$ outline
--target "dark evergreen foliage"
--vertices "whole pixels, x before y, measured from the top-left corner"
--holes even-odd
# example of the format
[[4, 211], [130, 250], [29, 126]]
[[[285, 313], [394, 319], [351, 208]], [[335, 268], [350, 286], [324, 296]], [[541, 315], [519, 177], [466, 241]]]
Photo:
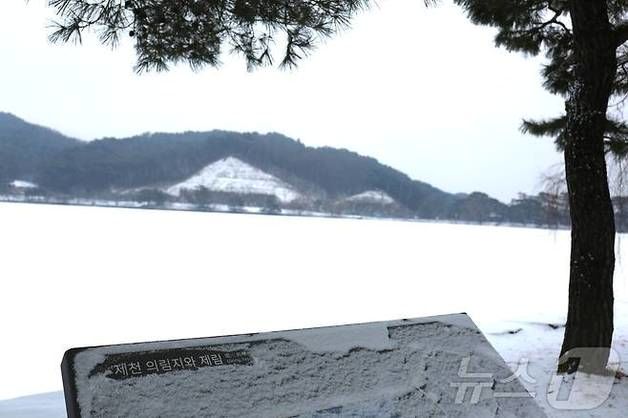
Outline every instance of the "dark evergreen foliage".
[[227, 48], [245, 58], [249, 68], [273, 63], [273, 46], [278, 43], [284, 50], [280, 62], [280, 66], [292, 66], [313, 48], [320, 39], [331, 35], [349, 24], [350, 18], [366, 4], [365, 0], [129, 0], [50, 0], [50, 5], [56, 9], [60, 18], [51, 37], [53, 41], [80, 40], [84, 29], [92, 28], [98, 33], [103, 43], [115, 45], [123, 33], [134, 37], [138, 59], [136, 69], [140, 71], [152, 69], [165, 70], [170, 63], [185, 62], [195, 69], [206, 65], [217, 66], [220, 62], [221, 53]]
[[503, 203], [489, 196], [484, 193], [474, 192], [463, 198], [457, 200], [453, 208], [451, 215], [453, 219], [461, 220], [478, 223], [501, 223], [510, 221], [509, 211], [509, 207]]
[[[544, 66], [541, 73], [544, 81], [544, 87], [551, 93], [567, 97], [569, 88], [574, 79], [574, 55], [573, 34], [568, 14], [568, 2], [564, 0], [454, 0], [465, 9], [473, 23], [497, 27], [498, 31], [495, 40], [497, 46], [503, 46], [508, 50], [534, 55], [544, 53], [548, 61]], [[618, 68], [613, 90], [614, 99], [619, 103], [623, 103], [628, 93], [628, 48], [620, 45], [628, 39], [625, 22], [628, 16], [628, 2], [621, 0], [607, 1], [611, 23], [616, 24]], [[561, 151], [564, 147], [566, 122], [566, 116], [562, 115], [551, 119], [538, 121], [524, 120], [522, 127], [523, 132], [538, 136], [550, 136], [555, 138], [557, 146]], [[622, 119], [621, 112], [608, 115], [609, 120], [606, 135], [606, 151], [623, 158], [628, 152], [628, 129]]]
[[202, 206], [219, 204], [228, 206], [237, 210], [237, 208], [248, 207], [264, 208], [267, 213], [275, 213], [280, 212], [281, 204], [275, 196], [253, 193], [241, 194], [237, 193], [216, 191], [210, 190], [204, 187], [192, 190], [182, 190], [181, 197], [184, 202]]

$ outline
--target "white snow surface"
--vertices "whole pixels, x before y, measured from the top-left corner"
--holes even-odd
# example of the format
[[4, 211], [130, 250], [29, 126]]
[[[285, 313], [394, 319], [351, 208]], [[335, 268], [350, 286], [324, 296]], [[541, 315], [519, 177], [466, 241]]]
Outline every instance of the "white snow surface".
[[[548, 405], [546, 389], [555, 367], [563, 331], [546, 325], [565, 323], [568, 285], [569, 231], [435, 223], [287, 217], [0, 203], [0, 253], [4, 254], [0, 287], [0, 317], [4, 318], [0, 358], [4, 359], [0, 384], [0, 400], [31, 394], [61, 390], [59, 363], [67, 348], [118, 343], [236, 334], [428, 316], [456, 312], [467, 312], [514, 371], [526, 359], [533, 382], [522, 380], [549, 417], [624, 417], [628, 408], [628, 379], [617, 380], [607, 401], [591, 411], [560, 411]], [[628, 288], [626, 235], [620, 234], [617, 247], [618, 263], [615, 276], [615, 322], [614, 347], [620, 355], [622, 370], [628, 371]], [[57, 394], [56, 408], [41, 404], [42, 396], [0, 402], [0, 418], [54, 416], [62, 409], [62, 398]]]
[[282, 202], [288, 202], [298, 199], [300, 195], [292, 186], [277, 178], [234, 157], [228, 157], [210, 164], [191, 177], [184, 181], [168, 187], [165, 191], [169, 194], [178, 196], [183, 189], [194, 190], [203, 187], [213, 191], [231, 192], [236, 193], [274, 195]]
[[63, 394], [62, 392], [51, 392], [32, 396], [28, 396], [4, 401], [0, 401], [0, 417], [7, 418], [67, 418]]
[[360, 202], [369, 203], [374, 203], [388, 205], [397, 203], [396, 201], [386, 193], [381, 191], [375, 190], [370, 190], [345, 198], [346, 201]]
[[15, 180], [10, 183], [10, 186], [14, 187], [14, 188], [31, 189], [37, 188], [38, 186], [37, 184], [23, 180]]

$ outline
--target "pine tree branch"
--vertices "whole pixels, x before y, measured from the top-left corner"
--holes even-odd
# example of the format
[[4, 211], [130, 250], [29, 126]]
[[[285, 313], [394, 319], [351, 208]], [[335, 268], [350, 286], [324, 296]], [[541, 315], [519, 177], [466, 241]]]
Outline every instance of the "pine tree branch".
[[97, 33], [102, 43], [116, 46], [120, 35], [125, 32], [134, 39], [137, 58], [136, 71], [141, 72], [153, 69], [160, 71], [167, 70], [170, 63], [187, 62], [194, 70], [206, 65], [219, 66], [222, 51], [227, 47], [245, 58], [248, 70], [273, 63], [272, 51], [276, 39], [285, 35], [289, 40], [280, 66], [293, 66], [322, 40], [349, 26], [350, 20], [359, 12], [369, 6], [367, 0], [48, 0], [51, 7], [56, 9], [58, 19], [49, 38], [54, 42], [80, 41], [83, 33], [89, 30]]
[[628, 21], [624, 21], [616, 25], [614, 30], [616, 39], [616, 43], [617, 47], [621, 46], [622, 45], [626, 42], [628, 42]]
[[567, 33], [571, 33], [571, 31], [564, 23], [559, 20], [559, 17], [563, 15], [565, 13], [565, 9], [561, 8], [557, 8], [553, 5], [552, 1], [548, 1], [548, 9], [554, 13], [554, 14], [553, 18], [547, 23], [551, 23], [556, 24], [562, 27]]
[[571, 33], [570, 29], [562, 22], [558, 19], [562, 14], [562, 10], [555, 10], [557, 11], [552, 10], [555, 14], [551, 19], [543, 22], [537, 25], [524, 30], [513, 30], [512, 33], [525, 34], [532, 34], [541, 32], [549, 26], [552, 25], [558, 25], [568, 33]]
[[523, 120], [520, 130], [524, 133], [536, 136], [557, 136], [561, 134], [565, 128], [567, 120], [565, 115], [562, 116], [545, 120], [533, 121], [535, 120]]

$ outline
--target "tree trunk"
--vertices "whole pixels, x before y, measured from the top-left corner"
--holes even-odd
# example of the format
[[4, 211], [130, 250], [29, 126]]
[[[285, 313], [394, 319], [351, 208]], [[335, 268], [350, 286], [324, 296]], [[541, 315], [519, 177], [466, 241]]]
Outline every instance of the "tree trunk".
[[[616, 74], [616, 48], [612, 28], [609, 22], [605, 0], [569, 0], [569, 7], [574, 35], [575, 79], [566, 102], [567, 118], [567, 141], [564, 153], [572, 229], [571, 234], [571, 245], [569, 307], [561, 358], [570, 352], [575, 356], [559, 364], [559, 372], [573, 373], [577, 370], [602, 374], [606, 369], [613, 333], [613, 279], [615, 260], [614, 250], [615, 232], [614, 213], [609, 191], [604, 146], [604, 136], [608, 104]], [[587, 349], [587, 355], [579, 356], [573, 349]]]

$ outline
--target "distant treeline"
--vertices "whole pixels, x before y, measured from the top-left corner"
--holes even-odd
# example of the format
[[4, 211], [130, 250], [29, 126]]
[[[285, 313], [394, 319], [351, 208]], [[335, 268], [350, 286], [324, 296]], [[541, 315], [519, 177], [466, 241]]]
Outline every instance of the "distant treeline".
[[[465, 222], [503, 224], [507, 223], [548, 227], [568, 227], [570, 222], [566, 196], [543, 193], [534, 196], [522, 195], [507, 205], [483, 193], [459, 194], [447, 193], [421, 181], [413, 180], [403, 173], [380, 163], [376, 160], [347, 150], [328, 147], [314, 148], [280, 134], [239, 133], [222, 131], [146, 134], [124, 139], [107, 138], [88, 142], [78, 141], [46, 128], [30, 124], [8, 114], [0, 113], [0, 194], [21, 194], [25, 196], [53, 196], [57, 199], [87, 198], [149, 202], [155, 205], [178, 202], [200, 206], [218, 204], [234, 207], [257, 206], [271, 213], [286, 209], [358, 215], [460, 221]], [[273, 196], [252, 194], [246, 195], [201, 189], [183, 192], [178, 198], [162, 192], [165, 187], [187, 179], [209, 164], [231, 155], [288, 183], [305, 198], [284, 205]], [[395, 200], [395, 204], [349, 201], [346, 197], [373, 190], [384, 192]], [[617, 226], [625, 232], [628, 227], [628, 216], [624, 216], [628, 198], [616, 198]], [[38, 184], [38, 189], [18, 190], [10, 184], [17, 179]]]

